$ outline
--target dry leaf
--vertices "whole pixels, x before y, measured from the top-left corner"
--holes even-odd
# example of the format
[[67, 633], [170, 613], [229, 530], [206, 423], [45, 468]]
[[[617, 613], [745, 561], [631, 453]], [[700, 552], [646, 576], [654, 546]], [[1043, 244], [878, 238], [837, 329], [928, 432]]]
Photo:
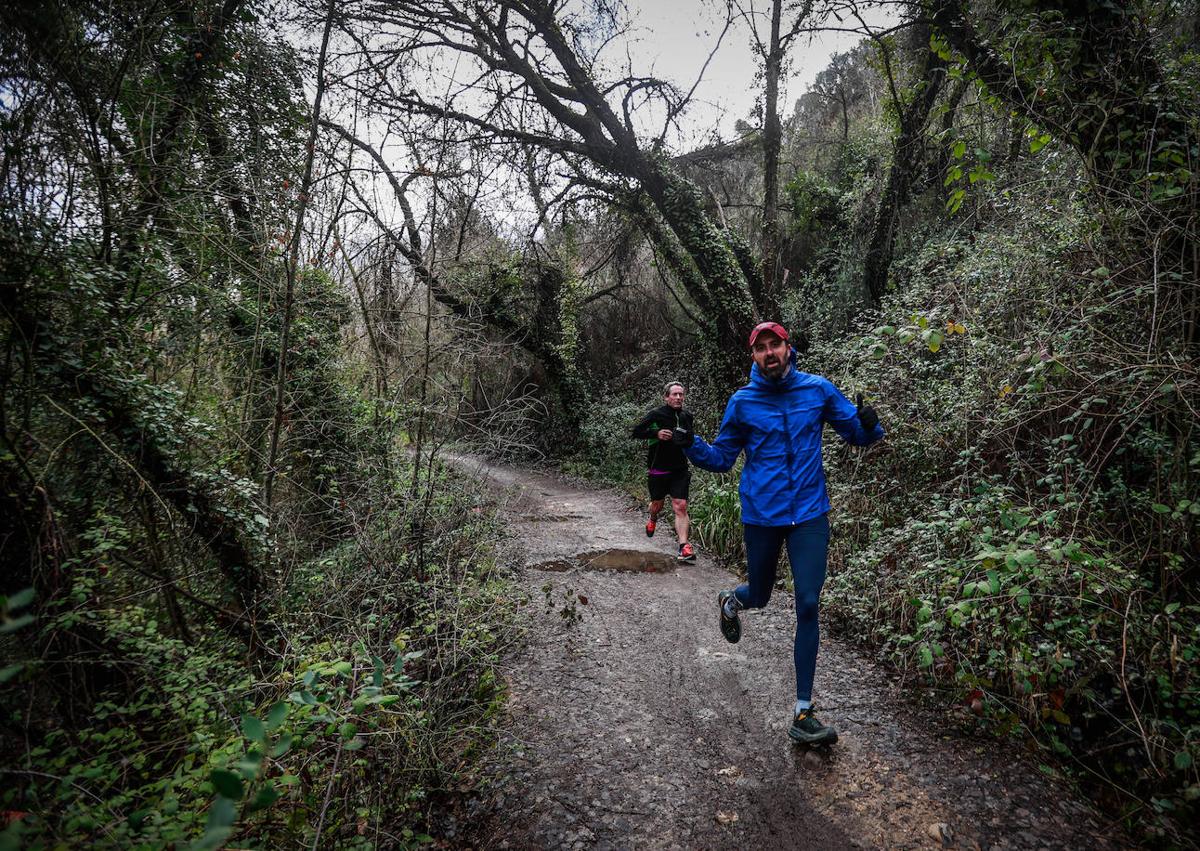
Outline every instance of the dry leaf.
[[737, 766], [729, 766], [728, 767], [722, 768], [717, 771], [718, 776], [731, 777], [740, 777], [744, 774]]
[[723, 825], [729, 825], [738, 821], [738, 814], [734, 811], [718, 811], [716, 814], [716, 821]]
[[931, 824], [927, 828], [927, 833], [933, 839], [943, 844], [950, 843], [953, 839], [953, 832], [951, 828], [947, 823], [942, 822]]

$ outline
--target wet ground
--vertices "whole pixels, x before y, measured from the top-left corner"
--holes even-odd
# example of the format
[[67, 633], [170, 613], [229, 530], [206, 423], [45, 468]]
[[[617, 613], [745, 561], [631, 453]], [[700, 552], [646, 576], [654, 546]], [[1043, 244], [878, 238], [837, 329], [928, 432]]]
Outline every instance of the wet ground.
[[527, 594], [527, 642], [505, 665], [511, 691], [510, 717], [482, 784], [445, 822], [444, 838], [453, 846], [488, 848], [1082, 848], [1127, 848], [1119, 830], [1060, 780], [1045, 775], [1019, 744], [961, 733], [952, 708], [943, 713], [919, 708], [888, 673], [833, 636], [823, 635], [814, 694], [822, 721], [837, 727], [841, 741], [831, 749], [811, 750], [793, 745], [786, 735], [795, 686], [790, 658], [794, 615], [788, 595], [779, 591], [764, 612], [743, 613], [743, 640], [726, 644], [717, 627], [716, 593], [731, 584], [731, 575], [702, 556], [695, 565], [676, 565], [668, 521], [651, 541], [641, 532], [645, 518], [621, 495], [571, 484], [552, 477], [458, 457], [457, 461], [497, 481], [514, 529], [513, 550]]

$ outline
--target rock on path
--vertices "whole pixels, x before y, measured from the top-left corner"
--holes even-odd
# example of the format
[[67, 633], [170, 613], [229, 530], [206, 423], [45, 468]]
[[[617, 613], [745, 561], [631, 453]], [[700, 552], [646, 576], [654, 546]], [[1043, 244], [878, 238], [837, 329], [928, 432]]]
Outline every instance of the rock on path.
[[[806, 751], [787, 740], [794, 683], [790, 657], [794, 616], [789, 595], [778, 591], [766, 611], [743, 614], [743, 640], [729, 646], [718, 631], [715, 596], [732, 578], [703, 556], [696, 565], [676, 566], [669, 520], [652, 541], [642, 533], [643, 516], [620, 495], [457, 455], [449, 459], [495, 481], [511, 520], [527, 596], [528, 641], [505, 665], [511, 691], [510, 718], [484, 784], [445, 821], [445, 838], [453, 845], [486, 848], [965, 848], [1112, 848], [1124, 845], [1117, 830], [1061, 782], [1044, 776], [1016, 744], [948, 732], [945, 718], [910, 705], [886, 672], [834, 636], [823, 635], [815, 692], [822, 719], [839, 729], [840, 742], [831, 750]], [[567, 588], [571, 590], [576, 619], [562, 616]], [[548, 611], [543, 586], [553, 585]]]

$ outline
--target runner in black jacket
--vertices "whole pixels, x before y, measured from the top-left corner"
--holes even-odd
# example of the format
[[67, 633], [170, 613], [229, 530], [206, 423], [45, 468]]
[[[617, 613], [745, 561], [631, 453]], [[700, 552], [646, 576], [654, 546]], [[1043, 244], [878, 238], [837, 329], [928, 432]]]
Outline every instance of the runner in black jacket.
[[683, 384], [671, 382], [664, 387], [664, 404], [648, 412], [632, 429], [632, 438], [649, 440], [647, 451], [648, 487], [650, 498], [650, 518], [645, 527], [647, 536], [652, 536], [656, 528], [658, 515], [668, 494], [671, 498], [679, 547], [678, 560], [692, 562], [696, 559], [693, 548], [688, 542], [689, 522], [687, 503], [690, 480], [689, 463], [682, 449], [691, 441], [693, 434], [693, 416], [682, 407], [686, 392]]

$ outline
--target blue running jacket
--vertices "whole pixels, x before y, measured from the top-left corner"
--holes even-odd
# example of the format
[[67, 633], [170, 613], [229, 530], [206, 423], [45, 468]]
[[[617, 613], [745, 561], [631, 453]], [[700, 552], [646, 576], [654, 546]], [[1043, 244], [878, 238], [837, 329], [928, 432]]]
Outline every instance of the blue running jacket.
[[743, 524], [788, 527], [824, 514], [830, 509], [821, 454], [823, 424], [829, 423], [845, 441], [862, 447], [884, 437], [882, 426], [877, 425], [870, 434], [863, 429], [857, 417], [857, 408], [827, 379], [796, 370], [793, 357], [793, 368], [777, 382], [767, 378], [753, 364], [749, 384], [736, 391], [728, 402], [717, 439], [710, 445], [697, 435], [686, 456], [699, 467], [716, 473], [730, 470], [741, 450], [746, 457], [739, 485]]

